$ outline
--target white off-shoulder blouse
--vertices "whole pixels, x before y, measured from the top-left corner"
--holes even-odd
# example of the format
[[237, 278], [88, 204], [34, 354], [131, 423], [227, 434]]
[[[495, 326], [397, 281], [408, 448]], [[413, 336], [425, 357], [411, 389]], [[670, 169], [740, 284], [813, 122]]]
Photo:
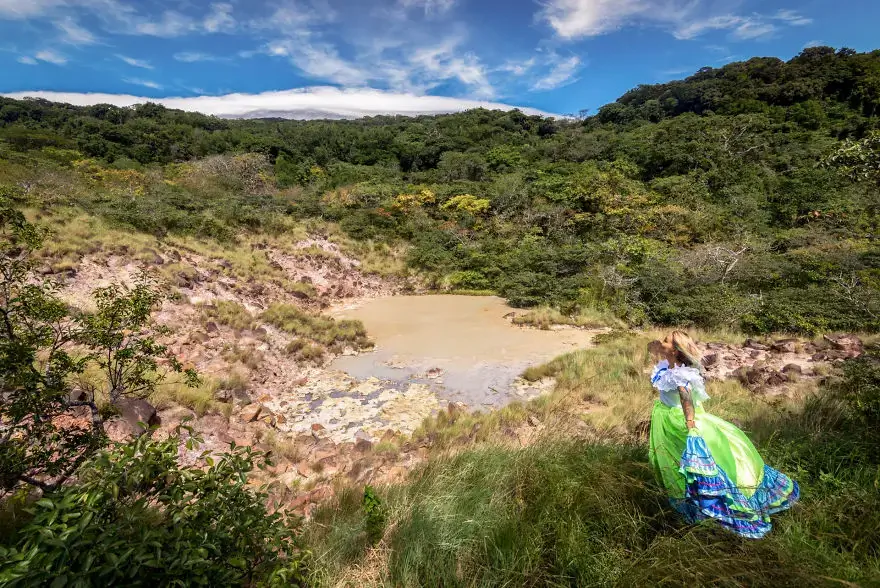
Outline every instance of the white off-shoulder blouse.
[[660, 392], [660, 400], [669, 407], [681, 407], [678, 387], [685, 387], [690, 391], [694, 405], [698, 406], [710, 398], [705, 389], [705, 381], [699, 370], [691, 367], [677, 365], [670, 367], [668, 360], [662, 360], [655, 366], [651, 378], [651, 382], [654, 388]]

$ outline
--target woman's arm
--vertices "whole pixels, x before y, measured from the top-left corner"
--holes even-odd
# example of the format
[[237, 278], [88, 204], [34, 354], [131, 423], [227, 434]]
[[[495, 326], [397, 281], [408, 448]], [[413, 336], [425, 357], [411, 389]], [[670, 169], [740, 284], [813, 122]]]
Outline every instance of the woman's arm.
[[695, 428], [695, 413], [691, 393], [687, 387], [683, 386], [679, 386], [678, 389], [683, 412], [685, 416], [686, 425], [689, 430]]

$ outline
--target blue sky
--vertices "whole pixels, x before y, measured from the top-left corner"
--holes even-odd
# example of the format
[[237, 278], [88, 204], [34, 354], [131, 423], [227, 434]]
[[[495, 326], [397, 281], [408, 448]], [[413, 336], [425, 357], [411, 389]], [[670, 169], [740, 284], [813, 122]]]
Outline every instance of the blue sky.
[[880, 2], [874, 0], [227, 0], [0, 0], [0, 94], [39, 95], [81, 104], [100, 102], [128, 104], [150, 98], [178, 107], [223, 115], [284, 114], [295, 116], [330, 114], [349, 116], [387, 112], [410, 113], [452, 111], [479, 105], [510, 105], [560, 114], [596, 109], [635, 85], [681, 78], [704, 66], [716, 66], [757, 55], [789, 58], [811, 44], [846, 46], [862, 51], [879, 48], [876, 25], [880, 20]]

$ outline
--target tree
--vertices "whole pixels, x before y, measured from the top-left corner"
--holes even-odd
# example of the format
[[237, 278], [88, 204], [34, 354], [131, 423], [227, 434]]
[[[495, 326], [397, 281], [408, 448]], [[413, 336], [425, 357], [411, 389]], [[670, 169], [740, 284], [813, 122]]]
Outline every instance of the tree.
[[[115, 285], [96, 291], [96, 312], [75, 314], [57, 295], [57, 285], [36, 274], [31, 252], [41, 245], [44, 234], [13, 207], [7, 198], [0, 199], [0, 354], [0, 490], [10, 491], [25, 483], [51, 492], [72, 476], [82, 463], [107, 443], [104, 422], [122, 399], [147, 398], [170, 372], [184, 373], [182, 365], [155, 337], [164, 331], [151, 323], [151, 314], [161, 297], [154, 283], [145, 278], [130, 289]], [[74, 378], [93, 366], [104, 376], [100, 383], [74, 382]], [[186, 381], [196, 384], [197, 374], [190, 370], [185, 372]]]
[[838, 169], [855, 181], [868, 181], [880, 184], [880, 131], [874, 131], [860, 141], [848, 141], [826, 160], [826, 164]]

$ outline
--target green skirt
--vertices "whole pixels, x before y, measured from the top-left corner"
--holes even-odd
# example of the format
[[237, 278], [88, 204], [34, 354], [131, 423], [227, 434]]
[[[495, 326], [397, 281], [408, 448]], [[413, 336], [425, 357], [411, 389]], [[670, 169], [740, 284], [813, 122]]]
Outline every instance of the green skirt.
[[713, 519], [740, 535], [755, 538], [763, 537], [770, 529], [769, 515], [789, 508], [799, 497], [798, 483], [765, 464], [754, 445], [740, 429], [724, 420], [708, 413], [701, 407], [695, 407], [696, 429], [688, 431], [682, 409], [669, 407], [657, 400], [652, 414], [649, 455], [656, 477], [665, 488], [673, 505], [689, 520]]

